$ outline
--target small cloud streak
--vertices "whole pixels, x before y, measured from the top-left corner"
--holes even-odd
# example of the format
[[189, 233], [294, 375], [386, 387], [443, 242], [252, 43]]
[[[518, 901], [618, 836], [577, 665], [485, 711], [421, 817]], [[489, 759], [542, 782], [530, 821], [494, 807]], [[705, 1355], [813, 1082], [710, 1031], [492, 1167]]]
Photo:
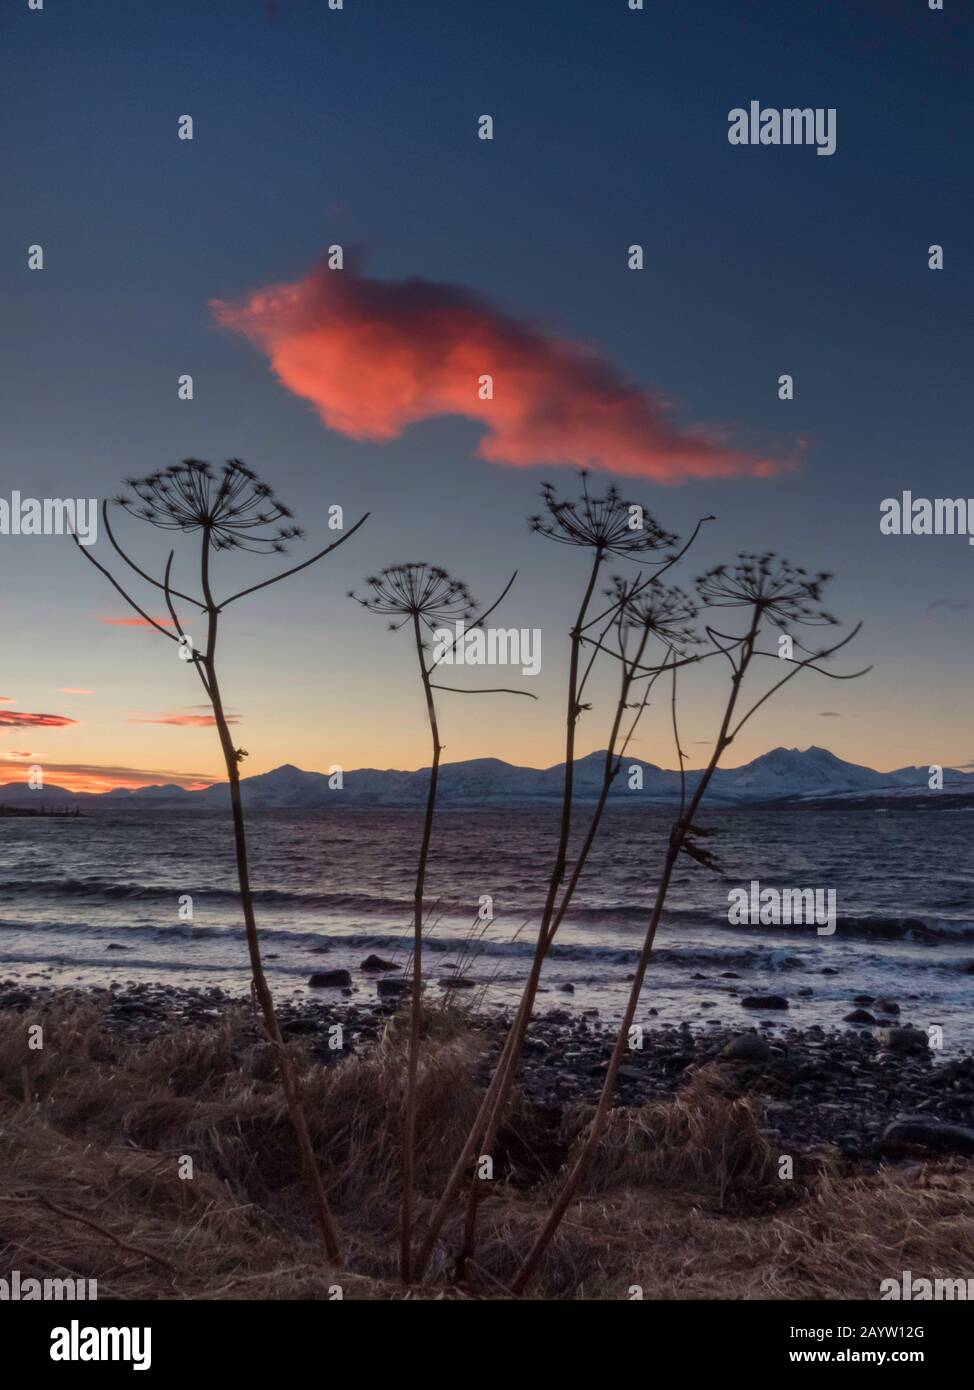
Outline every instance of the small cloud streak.
[[[511, 466], [574, 465], [668, 483], [743, 475], [767, 476], [793, 466], [793, 461], [774, 460], [731, 446], [719, 431], [676, 424], [663, 397], [629, 380], [596, 349], [545, 332], [493, 307], [485, 298], [461, 287], [422, 280], [384, 281], [366, 279], [347, 255], [344, 270], [320, 266], [302, 280], [258, 289], [239, 303], [210, 301], [216, 320], [264, 352], [281, 384], [313, 405], [325, 425], [355, 440], [385, 441], [400, 437], [411, 424], [443, 416], [461, 416], [481, 422], [486, 428], [476, 454], [489, 462]], [[479, 380], [484, 374], [493, 377], [493, 400], [479, 400]]]
[[63, 687], [58, 689], [58, 693], [62, 693], [80, 695], [93, 695], [97, 693], [94, 690], [70, 687]]
[[9, 704], [16, 703], [16, 700], [12, 697], [4, 696], [0, 696], [0, 704]]
[[[177, 712], [162, 714], [147, 714], [130, 716], [129, 722], [133, 723], [166, 725], [188, 727], [212, 727], [216, 725], [216, 718], [211, 714], [205, 715]], [[226, 714], [225, 718], [228, 725], [235, 725], [241, 722], [239, 714]]]
[[[128, 616], [120, 617], [100, 616], [98, 620], [102, 623], [109, 625], [121, 627], [152, 629], [153, 623], [146, 618], [139, 616]], [[175, 624], [171, 617], [158, 616], [153, 621], [160, 626], [171, 627]]]
[[0, 711], [0, 727], [8, 727], [59, 728], [77, 725], [78, 721], [67, 717], [43, 713], [35, 713], [7, 711]]
[[820, 717], [841, 717], [840, 713], [835, 711], [820, 711]]

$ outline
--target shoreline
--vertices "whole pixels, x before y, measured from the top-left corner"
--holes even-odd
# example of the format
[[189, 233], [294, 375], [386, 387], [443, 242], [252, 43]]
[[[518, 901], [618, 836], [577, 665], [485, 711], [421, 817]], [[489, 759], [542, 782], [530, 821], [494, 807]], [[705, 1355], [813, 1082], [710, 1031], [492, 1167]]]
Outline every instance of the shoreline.
[[[881, 1162], [949, 1156], [974, 1158], [974, 1056], [938, 1056], [922, 1031], [896, 1026], [887, 1031], [887, 1046], [870, 1031], [830, 1031], [818, 1025], [801, 1028], [743, 1018], [739, 1027], [700, 1027], [666, 1024], [644, 1028], [642, 1049], [632, 1049], [620, 1070], [614, 1105], [626, 1109], [675, 1096], [701, 1067], [718, 1067], [724, 1085], [756, 1104], [763, 1134], [783, 1152], [829, 1151], [847, 1164], [874, 1166]], [[41, 1011], [75, 1001], [98, 1004], [101, 1029], [138, 1045], [181, 1029], [218, 1027], [233, 1015], [238, 1026], [256, 1042], [264, 1038], [260, 1020], [250, 1012], [249, 995], [231, 995], [219, 987], [197, 988], [163, 984], [136, 984], [71, 989], [0, 979], [0, 1013]], [[552, 1006], [535, 1015], [528, 1033], [519, 1077], [524, 1103], [544, 1130], [554, 1130], [575, 1107], [593, 1104], [598, 1097], [616, 1030], [590, 1010], [580, 1013]], [[277, 1010], [285, 1040], [301, 1043], [313, 1060], [333, 1068], [349, 1058], [367, 1056], [397, 1010], [396, 1001], [371, 1003], [301, 998], [279, 1001]], [[485, 1085], [505, 1032], [510, 1012], [478, 1012], [453, 1005], [453, 1016], [484, 1042], [476, 1080]], [[343, 1048], [335, 1051], [328, 1029], [343, 1025]]]

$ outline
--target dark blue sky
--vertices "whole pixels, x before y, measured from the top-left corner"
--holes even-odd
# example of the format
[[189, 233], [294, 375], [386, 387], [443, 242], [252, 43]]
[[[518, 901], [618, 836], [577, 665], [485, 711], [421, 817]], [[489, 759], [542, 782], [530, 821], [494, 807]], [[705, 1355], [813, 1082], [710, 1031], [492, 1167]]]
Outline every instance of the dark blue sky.
[[[682, 421], [726, 428], [741, 445], [784, 452], [805, 440], [800, 470], [772, 479], [623, 484], [679, 531], [704, 511], [719, 515], [690, 572], [745, 547], [776, 548], [798, 562], [837, 571], [833, 607], [867, 623], [858, 651], [877, 671], [854, 688], [808, 684], [755, 727], [736, 761], [776, 743], [820, 743], [873, 765], [970, 759], [971, 608], [929, 607], [944, 597], [969, 604], [974, 551], [960, 538], [881, 538], [878, 503], [906, 488], [927, 496], [971, 495], [971, 12], [958, 0], [933, 13], [922, 0], [711, 4], [531, 3], [349, 1], [335, 13], [322, 0], [47, 2], [41, 13], [9, 0], [0, 18], [3, 206], [0, 219], [2, 493], [110, 495], [120, 479], [190, 455], [241, 456], [261, 468], [316, 534], [328, 502], [374, 513], [366, 531], [319, 573], [244, 616], [233, 661], [238, 701], [263, 732], [253, 772], [277, 762], [411, 764], [424, 761], [421, 733], [383, 713], [413, 678], [405, 650], [341, 598], [346, 587], [381, 564], [418, 557], [442, 561], [486, 597], [520, 566], [505, 621], [543, 626], [546, 646], [539, 707], [453, 709], [447, 757], [491, 754], [534, 763], [557, 760], [561, 639], [580, 574], [576, 558], [526, 534], [540, 478], [574, 489], [570, 468], [508, 468], [474, 458], [481, 426], [458, 418], [427, 420], [386, 444], [357, 442], [325, 428], [306, 402], [283, 388], [251, 345], [216, 326], [206, 304], [305, 276], [332, 241], [362, 247], [366, 275], [462, 284], [550, 332], [593, 344], [630, 379], [667, 397]], [[131, 712], [183, 706], [198, 698], [148, 638], [96, 622], [119, 608], [62, 541], [0, 538], [0, 583], [8, 629], [29, 635], [11, 654], [3, 692], [30, 710], [58, 708], [82, 722], [33, 750], [51, 759], [204, 770], [216, 762], [207, 733], [129, 724]], [[766, 106], [836, 107], [838, 152], [826, 159], [807, 148], [734, 148], [727, 143], [727, 112], [754, 99]], [[692, 708], [691, 742], [710, 733], [704, 685]], [[78, 685], [99, 691], [80, 713], [53, 690]], [[672, 763], [664, 734], [648, 732], [641, 754]], [[176, 377], [193, 373], [196, 400], [176, 401]], [[26, 271], [26, 247], [44, 244], [44, 272]], [[629, 243], [645, 245], [645, 271], [625, 268]], [[795, 375], [796, 400], [777, 400], [780, 373]], [[929, 244], [944, 244], [946, 270], [927, 269]], [[482, 112], [495, 117], [494, 142], [475, 139]], [[194, 116], [195, 140], [176, 140], [180, 114]]]

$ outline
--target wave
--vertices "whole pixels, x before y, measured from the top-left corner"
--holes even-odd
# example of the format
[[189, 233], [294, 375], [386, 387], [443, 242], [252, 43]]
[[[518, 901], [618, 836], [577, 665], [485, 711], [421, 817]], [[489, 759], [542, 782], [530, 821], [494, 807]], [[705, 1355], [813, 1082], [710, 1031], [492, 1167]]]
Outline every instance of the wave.
[[[7, 897], [18, 896], [76, 898], [93, 901], [174, 902], [183, 890], [170, 886], [115, 881], [97, 878], [83, 879], [65, 879], [0, 881], [0, 893]], [[352, 893], [309, 893], [272, 889], [253, 891], [254, 902], [269, 907], [299, 906], [309, 910], [331, 910], [365, 913], [412, 912], [411, 900]], [[198, 888], [190, 895], [195, 903], [231, 906], [239, 906], [240, 898], [237, 889]]]
[[[165, 904], [170, 913], [179, 895], [173, 887], [96, 878], [0, 881], [0, 894], [7, 899], [40, 898], [78, 901], [90, 904]], [[296, 915], [314, 914], [383, 919], [387, 929], [402, 920], [404, 929], [413, 908], [409, 899], [352, 892], [299, 892], [277, 889], [255, 890], [253, 899], [259, 908], [289, 910]], [[876, 916], [842, 916], [837, 919], [833, 940], [845, 939], [933, 946], [944, 943], [974, 942], [974, 922], [938, 916], [925, 919]], [[728, 923], [720, 914], [694, 904], [674, 902], [667, 909], [663, 932], [670, 936], [685, 929], [711, 928], [748, 938], [818, 935], [815, 923], [765, 925]], [[566, 926], [602, 927], [610, 936], [629, 938], [628, 927], [644, 925], [647, 911], [643, 905], [607, 904], [577, 907], [565, 916]], [[431, 942], [452, 923], [468, 937], [474, 917], [473, 907], [464, 912], [452, 903], [430, 915], [426, 938]], [[191, 894], [195, 906], [239, 910], [239, 893], [234, 889], [200, 888]], [[277, 928], [265, 920], [261, 932], [305, 942], [314, 933]], [[118, 930], [178, 931], [179, 924], [156, 927], [119, 922]], [[530, 921], [537, 913], [509, 907], [504, 916], [509, 922]], [[240, 927], [199, 925], [192, 928], [195, 933], [239, 932]], [[610, 954], [620, 950], [634, 956], [635, 950], [607, 942], [601, 949]], [[565, 950], [588, 950], [596, 947], [556, 945], [552, 954]], [[517, 943], [516, 955], [534, 949], [528, 941]], [[338, 940], [354, 940], [336, 922]], [[362, 941], [377, 939], [371, 932]]]
[[[196, 943], [214, 945], [244, 942], [244, 927], [208, 926], [177, 923], [165, 926], [106, 924], [97, 926], [76, 922], [29, 924], [0, 920], [0, 929], [109, 942], [128, 945], [133, 951], [148, 945]], [[259, 932], [265, 951], [291, 947], [300, 949], [301, 969], [309, 968], [308, 956], [325, 951], [329, 954], [383, 952], [404, 964], [411, 950], [411, 932], [338, 931], [332, 934], [262, 926]], [[657, 966], [724, 968], [753, 968], [786, 969], [802, 966], [802, 958], [783, 950], [754, 945], [681, 945], [672, 943], [656, 947], [652, 957]], [[535, 948], [530, 939], [471, 939], [469, 934], [455, 935], [433, 931], [423, 939], [426, 954], [470, 961], [511, 959], [527, 962]], [[640, 956], [640, 948], [607, 943], [554, 942], [548, 954], [551, 961], [589, 964], [596, 968], [634, 968]], [[190, 963], [185, 955], [180, 955], [180, 966]]]

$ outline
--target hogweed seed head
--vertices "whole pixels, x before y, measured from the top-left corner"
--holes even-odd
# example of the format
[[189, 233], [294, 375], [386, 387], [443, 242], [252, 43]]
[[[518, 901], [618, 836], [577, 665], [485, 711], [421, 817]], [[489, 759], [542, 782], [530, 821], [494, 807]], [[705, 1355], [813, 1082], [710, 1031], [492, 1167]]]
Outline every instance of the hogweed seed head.
[[810, 573], [771, 552], [756, 554], [741, 552], [733, 565], [719, 565], [698, 578], [696, 585], [700, 603], [707, 607], [751, 607], [781, 625], [792, 623], [803, 625], [834, 625], [839, 621], [820, 605], [824, 587], [832, 576], [826, 572]]
[[348, 596], [372, 612], [391, 616], [390, 629], [396, 630], [413, 617], [431, 630], [441, 624], [472, 620], [478, 607], [465, 584], [452, 578], [444, 568], [418, 562], [391, 566], [366, 579], [370, 592], [363, 598], [351, 591]]
[[218, 474], [209, 463], [196, 459], [188, 459], [142, 478], [125, 479], [131, 495], [119, 494], [113, 501], [134, 516], [160, 528], [186, 532], [205, 531], [214, 550], [241, 549], [261, 553], [286, 551], [288, 541], [304, 535], [299, 527], [287, 524], [293, 512], [276, 498], [271, 487], [239, 459], [228, 459]]
[[592, 548], [606, 554], [633, 556], [664, 549], [674, 544], [677, 537], [663, 530], [647, 510], [622, 498], [616, 486], [611, 484], [601, 497], [593, 496], [588, 490], [587, 476], [583, 471], [581, 496], [575, 502], [559, 499], [550, 483], [542, 484], [542, 495], [547, 514], [528, 518], [532, 530], [560, 543]]
[[691, 598], [677, 586], [668, 586], [655, 580], [634, 587], [619, 577], [613, 577], [612, 584], [606, 591], [607, 595], [621, 611], [622, 622], [626, 628], [649, 632], [673, 650], [680, 651], [701, 641], [693, 625], [699, 611]]

